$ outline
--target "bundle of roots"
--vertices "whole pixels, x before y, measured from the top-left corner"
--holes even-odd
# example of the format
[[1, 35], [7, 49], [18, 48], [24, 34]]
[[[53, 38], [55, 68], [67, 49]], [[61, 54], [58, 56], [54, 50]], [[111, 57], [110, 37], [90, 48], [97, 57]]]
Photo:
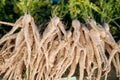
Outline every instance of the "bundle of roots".
[[85, 78], [89, 80], [93, 79], [96, 80], [100, 80], [103, 75], [105, 80], [107, 79], [107, 76], [111, 69], [112, 62], [115, 68], [117, 77], [120, 77], [120, 47], [118, 43], [116, 43], [111, 34], [109, 31], [109, 27], [107, 24], [101, 25], [97, 23], [93, 19], [89, 19], [88, 18], [87, 23], [83, 24], [81, 23], [77, 20], [73, 20], [72, 23], [72, 29], [68, 30], [65, 30], [65, 27], [58, 17], [53, 17], [47, 26], [43, 33], [39, 33], [39, 29], [38, 31], [36, 24], [35, 26], [34, 19], [28, 14], [26, 14], [26, 15], [19, 18], [15, 23], [13, 27], [10, 32], [9, 32], [0, 39], [0, 74], [3, 78], [3, 80], [61, 80], [61, 79], [66, 71], [68, 72], [66, 76], [69, 80], [74, 74], [77, 68], [79, 76], [79, 80], [83, 80]]

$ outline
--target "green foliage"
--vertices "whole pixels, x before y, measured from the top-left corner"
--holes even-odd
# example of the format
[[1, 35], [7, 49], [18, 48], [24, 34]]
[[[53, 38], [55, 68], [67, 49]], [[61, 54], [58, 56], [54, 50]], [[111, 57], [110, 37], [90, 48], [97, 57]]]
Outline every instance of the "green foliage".
[[0, 10], [4, 7], [5, 3], [5, 0], [0, 0]]
[[70, 13], [68, 11], [69, 7], [68, 9], [68, 4], [64, 3], [64, 0], [61, 1], [57, 3], [59, 4], [56, 4], [52, 5], [52, 16], [59, 16], [60, 18], [64, 18], [66, 14]]
[[45, 1], [41, 0], [18, 0], [20, 1], [15, 1], [15, 6], [16, 4], [15, 8], [16, 10], [20, 10], [16, 12], [20, 12], [21, 15], [24, 15], [25, 13], [29, 13], [34, 17], [37, 22], [37, 24], [42, 24], [44, 21], [44, 23], [48, 21], [49, 17], [50, 15], [51, 17], [51, 2], [48, 0], [43, 0]]
[[21, 1], [16, 1], [16, 4], [17, 6], [20, 10], [22, 14], [29, 13], [34, 14], [36, 11], [37, 9], [37, 12], [39, 8], [46, 5], [47, 7], [48, 2], [45, 0], [46, 1], [38, 0], [19, 0]]
[[[72, 22], [70, 21], [77, 18], [81, 21], [85, 21], [86, 19], [91, 17], [95, 19], [97, 22], [101, 23], [108, 22], [106, 23], [110, 24], [111, 32], [115, 35], [119, 34], [120, 26], [120, 22], [119, 24], [120, 18], [120, 0], [68, 0], [68, 2], [66, 3], [64, 3], [64, 0], [61, 0], [59, 3], [55, 4], [52, 3], [52, 0], [0, 0], [0, 20], [12, 22], [16, 21], [16, 19], [20, 17], [20, 16], [26, 14], [24, 13], [29, 13], [33, 16], [35, 20], [38, 25], [42, 25], [40, 24], [46, 25], [46, 24], [49, 20], [51, 16], [55, 16], [55, 15], [61, 18], [61, 19], [69, 24]], [[0, 34], [4, 34], [6, 32], [10, 30], [4, 27], [4, 28], [0, 26], [0, 31], [3, 33], [0, 33]]]

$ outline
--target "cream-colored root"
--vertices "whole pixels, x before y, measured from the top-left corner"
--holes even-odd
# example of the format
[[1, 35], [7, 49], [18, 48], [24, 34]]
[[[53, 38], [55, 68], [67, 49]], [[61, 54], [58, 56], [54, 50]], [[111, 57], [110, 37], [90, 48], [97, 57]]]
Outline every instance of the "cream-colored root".
[[[115, 68], [117, 77], [120, 77], [120, 58], [119, 60], [120, 54], [120, 46], [118, 42], [117, 44], [109, 31], [109, 27], [108, 24], [103, 25], [97, 24], [95, 20], [91, 19], [88, 19], [86, 24], [82, 24], [77, 20], [73, 20], [72, 23], [73, 30], [65, 30], [65, 25], [61, 22], [59, 17], [53, 17], [50, 21], [42, 35], [40, 32], [39, 34], [39, 32], [33, 18], [32, 18], [30, 14], [25, 14], [25, 15], [19, 18], [14, 24], [10, 32], [9, 32], [0, 39], [0, 75], [2, 75], [4, 80], [29, 80], [27, 79], [34, 80], [61, 80], [61, 78], [65, 76], [70, 80], [70, 79], [74, 74], [75, 76], [75, 70], [77, 69], [79, 73], [79, 80], [84, 80], [85, 77], [89, 80], [95, 79], [96, 80], [100, 80], [102, 75], [106, 76], [105, 77], [105, 80], [107, 80], [107, 76], [111, 69], [111, 64], [112, 62]], [[105, 55], [107, 51], [108, 55]], [[63, 74], [66, 72], [68, 74]]]

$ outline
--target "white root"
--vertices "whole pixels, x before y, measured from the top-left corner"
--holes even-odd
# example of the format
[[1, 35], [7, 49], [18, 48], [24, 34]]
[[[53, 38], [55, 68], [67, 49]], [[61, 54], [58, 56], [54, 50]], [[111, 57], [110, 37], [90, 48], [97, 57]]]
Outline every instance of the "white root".
[[[74, 32], [73, 32], [73, 40], [74, 40], [74, 44], [73, 45], [74, 45], [74, 52], [75, 54], [73, 55], [74, 58], [72, 64], [71, 65], [70, 73], [68, 74], [68, 79], [70, 79], [71, 76], [74, 74], [77, 65], [80, 57], [80, 51], [78, 51], [79, 50], [79, 48], [77, 48], [78, 46], [77, 45], [80, 45], [80, 43], [79, 43], [80, 33], [79, 31], [81, 26], [80, 23], [78, 20], [73, 20], [72, 25], [74, 29]], [[78, 49], [76, 50], [76, 49]], [[76, 47], [77, 46], [77, 47]]]
[[[97, 29], [96, 24], [96, 23], [93, 19], [89, 20], [92, 22], [89, 22], [91, 27], [94, 29], [89, 32], [92, 32], [91, 35], [94, 39], [95, 46], [98, 47], [98, 50], [100, 54], [101, 58], [103, 61], [101, 62], [104, 62], [104, 66], [106, 66], [107, 62], [107, 58], [105, 54], [104, 45], [104, 44], [101, 39], [101, 34], [98, 32], [100, 32], [99, 29]], [[94, 26], [95, 28], [96, 29], [93, 28]], [[101, 27], [97, 27], [99, 28]], [[102, 44], [103, 44], [103, 45], [102, 46]]]
[[85, 25], [82, 25], [82, 28], [85, 34], [86, 45], [85, 46], [87, 51], [86, 54], [87, 52], [86, 61], [86, 69], [88, 76], [87, 75], [88, 79], [91, 79], [92, 71], [92, 70], [94, 67], [92, 69], [92, 65], [94, 61], [94, 51], [92, 47], [93, 47], [92, 44], [91, 39], [90, 41], [89, 31]]
[[85, 24], [80, 23], [78, 20], [73, 20], [72, 23], [72, 27], [74, 27], [67, 31], [65, 29], [65, 25], [61, 22], [59, 17], [53, 17], [50, 21], [42, 35], [40, 32], [39, 34], [39, 32], [36, 25], [35, 26], [34, 20], [31, 16], [30, 14], [25, 14], [25, 15], [19, 18], [14, 24], [10, 32], [9, 32], [0, 39], [0, 75], [2, 75], [4, 80], [28, 80], [26, 79], [35, 80], [61, 80], [62, 77], [67, 77], [68, 80], [74, 75], [77, 76], [75, 72], [78, 71], [79, 75], [79, 80], [84, 80], [85, 77], [89, 80], [100, 80], [102, 75], [106, 77], [103, 79], [107, 80], [108, 74], [110, 72], [111, 68], [111, 62], [112, 62], [115, 68], [117, 77], [120, 77], [120, 49], [120, 45], [116, 43], [114, 39], [109, 31], [109, 27], [108, 24], [101, 25], [96, 23], [96, 21], [92, 19], [88, 19], [87, 23]]

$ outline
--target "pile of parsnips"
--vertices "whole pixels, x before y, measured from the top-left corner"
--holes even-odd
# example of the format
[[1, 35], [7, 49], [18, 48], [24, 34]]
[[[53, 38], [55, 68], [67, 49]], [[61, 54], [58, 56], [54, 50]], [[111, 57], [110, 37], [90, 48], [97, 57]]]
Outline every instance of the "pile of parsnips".
[[28, 14], [26, 14], [26, 15], [19, 18], [15, 23], [13, 27], [10, 32], [9, 32], [0, 39], [0, 75], [3, 76], [3, 80], [60, 80], [64, 73], [65, 73], [67, 69], [69, 73], [66, 77], [70, 78], [75, 72], [76, 68], [80, 69], [79, 70], [79, 80], [84, 80], [82, 79], [87, 78], [89, 80], [93, 79], [96, 80], [100, 80], [101, 76], [106, 76], [103, 78], [107, 79], [107, 76], [111, 69], [111, 63], [113, 63], [116, 70], [116, 73], [117, 77], [120, 77], [120, 53], [119, 55], [120, 49], [119, 44], [116, 43], [111, 34], [109, 31], [109, 26], [105, 23], [104, 26], [100, 26], [102, 25], [96, 23], [93, 19], [88, 19], [86, 24], [82, 24], [77, 20], [73, 20], [72, 23], [72, 29], [66, 31], [64, 27], [66, 26], [62, 24], [62, 23], [58, 17], [53, 17], [47, 26], [43, 33], [39, 33], [39, 32], [36, 25], [35, 26], [34, 19]]

